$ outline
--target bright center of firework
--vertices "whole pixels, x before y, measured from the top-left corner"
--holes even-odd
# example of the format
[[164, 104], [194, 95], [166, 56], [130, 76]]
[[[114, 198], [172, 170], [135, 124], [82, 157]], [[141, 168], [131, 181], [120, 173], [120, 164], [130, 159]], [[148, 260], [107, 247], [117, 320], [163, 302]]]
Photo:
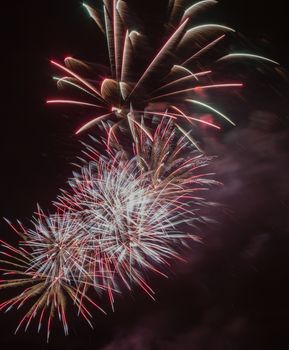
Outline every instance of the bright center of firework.
[[74, 189], [75, 198], [62, 197], [62, 202], [73, 210], [73, 203], [77, 202], [84, 225], [85, 232], [89, 233], [92, 249], [96, 251], [108, 261], [115, 261], [117, 268], [122, 270], [121, 274], [125, 280], [135, 273], [139, 273], [139, 268], [145, 269], [149, 266], [148, 261], [153, 261], [162, 265], [164, 258], [174, 254], [174, 250], [171, 246], [174, 239], [175, 227], [180, 218], [176, 210], [172, 216], [172, 208], [174, 204], [160, 199], [158, 195], [148, 183], [148, 178], [139, 172], [136, 160], [112, 163], [90, 164], [74, 177], [70, 182]]
[[117, 114], [121, 114], [122, 112], [122, 110], [121, 109], [116, 107], [112, 107], [111, 110], [112, 112], [116, 112]]

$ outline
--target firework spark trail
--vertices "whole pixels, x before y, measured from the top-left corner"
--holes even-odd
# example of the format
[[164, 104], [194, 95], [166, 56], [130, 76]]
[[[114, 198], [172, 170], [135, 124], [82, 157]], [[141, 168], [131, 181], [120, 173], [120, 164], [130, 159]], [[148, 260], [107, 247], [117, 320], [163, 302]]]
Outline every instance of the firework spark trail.
[[[120, 276], [126, 286], [131, 287], [131, 283], [136, 283], [146, 290], [144, 282], [145, 280], [144, 274], [147, 269], [157, 271], [155, 263], [163, 261], [168, 258], [177, 255], [174, 243], [176, 237], [182, 236], [175, 232], [174, 228], [181, 218], [180, 205], [177, 213], [173, 213], [176, 206], [173, 200], [164, 199], [160, 200], [160, 193], [149, 186], [147, 176], [139, 172], [136, 159], [119, 161], [117, 154], [116, 157], [111, 163], [107, 163], [102, 160], [97, 164], [92, 162], [86, 167], [82, 167], [80, 175], [75, 174], [74, 178], [70, 180], [70, 185], [73, 189], [73, 195], [64, 193], [59, 199], [58, 206], [70, 207], [70, 209], [80, 212], [96, 250], [101, 254], [101, 259], [105, 260], [112, 264], [110, 270]], [[116, 282], [114, 278], [109, 278], [108, 282]]]
[[90, 263], [89, 258], [89, 246], [87, 242], [87, 235], [78, 219], [70, 214], [55, 214], [47, 217], [39, 207], [38, 212], [32, 223], [33, 229], [25, 229], [22, 224], [20, 233], [23, 238], [18, 249], [2, 241], [1, 242], [2, 249], [1, 254], [5, 259], [0, 260], [4, 267], [0, 269], [5, 277], [0, 283], [0, 289], [15, 287], [25, 288], [20, 294], [2, 303], [0, 309], [7, 312], [13, 308], [19, 309], [25, 304], [31, 302], [32, 306], [19, 323], [16, 332], [24, 325], [26, 331], [32, 321], [38, 314], [38, 332], [40, 331], [46, 316], [47, 328], [47, 339], [49, 339], [51, 322], [56, 313], [63, 327], [65, 335], [69, 334], [66, 315], [67, 297], [75, 305], [78, 311], [91, 326], [91, 315], [85, 304], [93, 305], [104, 312], [97, 303], [87, 296], [86, 291], [90, 285], [97, 286], [99, 291], [105, 290], [105, 286], [99, 285], [100, 273], [91, 276], [87, 267]]
[[[128, 279], [139, 283], [139, 278], [132, 277], [142, 275], [143, 271], [147, 269], [156, 270], [154, 265], [147, 262], [158, 255], [158, 262], [163, 261], [172, 256], [177, 256], [178, 245], [174, 239], [184, 239], [195, 236], [179, 229], [180, 224], [188, 224], [199, 221], [195, 211], [198, 206], [198, 201], [204, 203], [198, 193], [217, 183], [211, 178], [212, 174], [202, 171], [212, 159], [197, 152], [187, 141], [184, 136], [179, 137], [171, 122], [165, 122], [164, 117], [151, 140], [140, 128], [136, 135], [135, 158], [128, 160], [126, 155], [123, 151], [117, 153], [110, 149], [109, 159], [101, 157], [99, 153], [95, 152], [95, 148], [88, 146], [85, 154], [90, 161], [86, 166], [80, 167], [80, 173], [75, 173], [70, 182], [71, 191], [64, 191], [56, 204], [58, 208], [62, 208], [82, 213], [82, 219], [88, 226], [87, 232], [93, 232], [92, 238], [99, 237], [103, 254], [116, 264], [111, 270], [121, 276], [126, 285], [130, 285]], [[161, 256], [160, 252], [147, 249], [143, 239], [148, 243], [148, 239], [155, 250], [166, 251], [167, 255]], [[148, 259], [144, 259], [145, 251]], [[136, 273], [136, 263], [139, 267]]]
[[[198, 94], [200, 90], [232, 88], [242, 88], [242, 82], [224, 82], [214, 81], [213, 84], [208, 85], [205, 74], [197, 73], [202, 55], [223, 41], [227, 34], [233, 33], [234, 29], [221, 25], [212, 23], [193, 26], [194, 19], [200, 13], [218, 2], [214, 0], [205, 0], [194, 3], [186, 9], [181, 1], [177, 0], [170, 1], [168, 13], [168, 29], [164, 31], [164, 45], [156, 50], [155, 56], [151, 59], [149, 54], [147, 54], [148, 59], [143, 68], [135, 69], [134, 64], [139, 58], [140, 50], [138, 50], [140, 43], [145, 43], [145, 35], [135, 30], [139, 21], [133, 14], [127, 3], [123, 0], [103, 1], [103, 12], [86, 4], [83, 5], [106, 38], [109, 56], [111, 76], [107, 76], [98, 86], [81, 77], [81, 69], [90, 65], [71, 57], [65, 58], [65, 66], [53, 61], [51, 63], [70, 76], [64, 77], [63, 81], [95, 97], [102, 104], [96, 106], [95, 117], [77, 129], [77, 134], [95, 126], [105, 120], [110, 120], [114, 125], [114, 132], [125, 124], [130, 126], [133, 122], [136, 128], [140, 127], [140, 121], [149, 104], [163, 101], [171, 103], [171, 98], [174, 97], [174, 105], [181, 109], [185, 109], [185, 114], [191, 117], [192, 105], [187, 103], [188, 100], [193, 100], [200, 105], [206, 102], [198, 100]], [[233, 60], [237, 58], [242, 58], [260, 60], [273, 64], [279, 64], [262, 56], [245, 53], [228, 53], [217, 59], [217, 62]], [[179, 115], [176, 121], [176, 127], [188, 134], [187, 126], [179, 125]], [[57, 100], [48, 100], [47, 103], [69, 103], [59, 99]], [[81, 104], [87, 107], [93, 107], [88, 99]], [[74, 70], [67, 68], [72, 61]], [[70, 104], [80, 104], [80, 101], [71, 101]], [[104, 108], [104, 113], [99, 113], [99, 107]], [[176, 59], [182, 63], [176, 64]], [[211, 71], [205, 67], [204, 71]], [[139, 105], [143, 107], [137, 111]], [[148, 119], [150, 114], [145, 114]], [[192, 138], [188, 138], [195, 144]], [[216, 113], [217, 117], [222, 114]], [[212, 62], [212, 66], [216, 63]]]
[[199, 194], [216, 183], [203, 168], [212, 160], [198, 152], [186, 141], [185, 137], [177, 133], [172, 122], [163, 116], [151, 140], [141, 128], [136, 130], [136, 144], [131, 146], [136, 153], [131, 160], [126, 152], [113, 147], [103, 147], [108, 151], [106, 156], [93, 145], [87, 145], [84, 154], [83, 162], [70, 180], [68, 189], [63, 191], [54, 204], [57, 209], [55, 213], [47, 216], [39, 207], [31, 223], [33, 228], [27, 229], [21, 224], [19, 230], [13, 227], [22, 239], [17, 249], [2, 241], [2, 271], [5, 278], [0, 281], [0, 288], [18, 287], [24, 289], [21, 293], [1, 304], [0, 309], [6, 311], [20, 307], [29, 302], [33, 305], [20, 321], [16, 331], [23, 326], [27, 329], [34, 318], [38, 315], [38, 331], [46, 323], [48, 340], [52, 322], [56, 313], [63, 326], [64, 332], [68, 334], [66, 310], [69, 298], [79, 312], [92, 327], [91, 314], [87, 307], [91, 305], [103, 311], [93, 297], [87, 295], [93, 291], [100, 295], [105, 294], [114, 309], [115, 294], [121, 292], [125, 288], [132, 289], [135, 284], [154, 299], [154, 292], [149, 282], [149, 277], [152, 273], [167, 277], [171, 260], [183, 260], [183, 251], [189, 240], [198, 240], [198, 223], [207, 221], [199, 213], [199, 207], [207, 204]]

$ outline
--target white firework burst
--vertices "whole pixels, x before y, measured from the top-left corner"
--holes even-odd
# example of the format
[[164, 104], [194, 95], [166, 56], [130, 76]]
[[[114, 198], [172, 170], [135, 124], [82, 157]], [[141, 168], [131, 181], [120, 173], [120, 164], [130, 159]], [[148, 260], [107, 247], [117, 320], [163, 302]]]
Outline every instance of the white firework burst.
[[[174, 195], [166, 196], [167, 189], [171, 193], [171, 187], [164, 186], [156, 188], [152, 185], [150, 173], [144, 173], [140, 171], [138, 160], [134, 158], [129, 161], [125, 159], [121, 151], [110, 162], [102, 158], [95, 162], [91, 162], [81, 168], [69, 182], [72, 192], [63, 191], [56, 204], [59, 209], [63, 208], [78, 213], [91, 240], [89, 246], [94, 248], [94, 260], [97, 266], [101, 266], [101, 274], [106, 277], [107, 287], [110, 291], [122, 282], [130, 289], [135, 282], [153, 298], [153, 291], [146, 281], [146, 274], [149, 270], [165, 276], [164, 272], [172, 258], [182, 259], [180, 246], [184, 244], [188, 238], [196, 238], [193, 234], [182, 231], [185, 225], [194, 225], [196, 221], [201, 220], [197, 215], [189, 200], [182, 201], [182, 197], [188, 195], [189, 190], [180, 191], [180, 195], [175, 191]], [[110, 299], [113, 304], [113, 296], [110, 292]]]
[[69, 334], [66, 313], [68, 299], [76, 306], [78, 311], [91, 326], [91, 314], [87, 308], [87, 304], [93, 305], [104, 312], [97, 303], [87, 295], [88, 288], [93, 285], [95, 290], [102, 291], [106, 288], [99, 284], [99, 273], [93, 273], [88, 269], [91, 263], [89, 255], [89, 240], [81, 222], [74, 214], [64, 213], [56, 213], [47, 217], [39, 207], [38, 212], [31, 222], [33, 228], [26, 229], [20, 222], [19, 230], [10, 224], [23, 239], [19, 244], [19, 248], [15, 248], [1, 240], [2, 250], [0, 254], [6, 258], [0, 262], [5, 266], [1, 270], [5, 279], [0, 280], [0, 289], [13, 287], [24, 288], [18, 295], [0, 304], [0, 310], [8, 311], [13, 308], [19, 308], [26, 304], [30, 303], [30, 308], [19, 322], [16, 333], [21, 326], [25, 325], [26, 331], [32, 321], [38, 314], [38, 332], [42, 328], [43, 322], [47, 321], [47, 340], [50, 336], [51, 322], [56, 314], [62, 324], [65, 334]]

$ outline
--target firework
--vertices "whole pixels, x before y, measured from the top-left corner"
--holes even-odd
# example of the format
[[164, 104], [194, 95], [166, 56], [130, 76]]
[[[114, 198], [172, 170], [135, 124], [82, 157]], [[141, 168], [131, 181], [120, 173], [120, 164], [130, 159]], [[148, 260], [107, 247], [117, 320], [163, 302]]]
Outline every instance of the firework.
[[63, 326], [64, 332], [68, 335], [68, 325], [66, 315], [67, 299], [71, 299], [71, 304], [75, 305], [78, 311], [91, 326], [91, 314], [88, 310], [86, 304], [92, 305], [104, 312], [86, 293], [89, 286], [93, 284], [99, 290], [104, 290], [104, 286], [96, 284], [97, 276], [89, 271], [89, 247], [86, 233], [79, 220], [70, 214], [57, 214], [46, 216], [40, 208], [32, 222], [33, 229], [25, 229], [21, 223], [19, 230], [11, 225], [22, 238], [19, 248], [15, 248], [1, 240], [2, 250], [0, 254], [6, 258], [0, 262], [5, 266], [1, 270], [6, 278], [1, 280], [0, 288], [19, 288], [23, 290], [20, 294], [4, 302], [0, 306], [1, 310], [9, 311], [13, 308], [19, 308], [28, 303], [33, 304], [21, 320], [16, 330], [25, 325], [26, 331], [32, 320], [38, 316], [38, 331], [40, 331], [43, 323], [47, 323], [47, 340], [50, 335], [51, 323], [56, 313]]
[[[225, 40], [226, 35], [235, 32], [232, 28], [223, 25], [207, 23], [202, 25], [193, 25], [195, 18], [200, 12], [217, 3], [215, 0], [205, 0], [197, 2], [187, 8], [185, 7], [186, 1], [180, 0], [173, 0], [169, 2], [167, 25], [163, 29], [163, 46], [154, 49], [155, 55], [151, 58], [151, 49], [144, 50], [149, 47], [148, 40], [142, 31], [136, 28], [141, 28], [139, 19], [134, 15], [127, 2], [120, 0], [103, 0], [103, 6], [97, 9], [85, 4], [84, 6], [99, 28], [104, 34], [107, 44], [110, 68], [106, 78], [101, 78], [102, 74], [95, 69], [93, 65], [71, 57], [66, 58], [63, 65], [52, 60], [52, 64], [67, 75], [56, 79], [61, 87], [69, 86], [86, 95], [86, 99], [73, 100], [69, 99], [58, 100], [47, 100], [49, 104], [57, 103], [78, 105], [90, 109], [95, 116], [82, 125], [75, 133], [80, 133], [106, 120], [110, 120], [113, 133], [125, 124], [133, 134], [135, 128], [140, 128], [149, 135], [149, 131], [141, 119], [144, 115], [149, 124], [153, 115], [166, 112], [166, 118], [172, 119], [182, 133], [187, 134], [187, 129], [199, 124], [203, 121], [192, 114], [192, 107], [196, 111], [208, 110], [235, 126], [235, 123], [221, 111], [199, 99], [201, 92], [207, 92], [217, 89], [238, 89], [244, 85], [239, 81], [215, 81], [213, 77], [216, 62], [242, 58], [264, 60], [276, 64], [278, 63], [264, 57], [245, 53], [229, 53], [218, 57], [209, 64], [205, 63], [201, 64], [202, 57]], [[160, 111], [158, 106], [161, 102], [164, 106]], [[94, 80], [98, 73], [98, 81]], [[211, 127], [219, 127], [212, 124]]]
[[147, 269], [162, 273], [155, 267], [159, 264], [165, 264], [167, 258], [177, 255], [174, 243], [179, 236], [174, 228], [180, 219], [180, 214], [175, 212], [173, 204], [160, 200], [160, 194], [152, 190], [145, 175], [140, 173], [135, 159], [128, 161], [117, 155], [115, 159], [108, 163], [100, 159], [98, 163], [90, 162], [87, 167], [81, 167], [81, 173], [75, 174], [73, 179], [69, 182], [72, 189], [69, 193], [64, 192], [56, 205], [77, 212], [82, 218], [92, 241], [95, 246], [96, 260], [100, 259], [106, 272], [110, 271], [111, 277], [106, 280], [115, 284], [120, 279], [130, 290], [132, 282], [139, 284], [148, 294], [152, 295], [152, 290], [145, 281], [144, 275]]
[[[95, 245], [95, 260], [99, 266], [103, 266], [102, 273], [105, 275], [111, 303], [113, 304], [113, 294], [109, 292], [111, 288], [120, 289], [117, 285], [119, 281], [130, 289], [133, 284], [137, 284], [152, 297], [153, 291], [146, 280], [146, 275], [149, 270], [162, 275], [166, 275], [164, 271], [168, 268], [170, 259], [177, 258], [181, 259], [182, 247], [190, 239], [199, 239], [194, 231], [198, 232], [197, 223], [207, 220], [199, 214], [200, 206], [208, 204], [200, 194], [216, 183], [211, 177], [213, 174], [201, 170], [208, 165], [210, 158], [204, 156], [195, 150], [191, 150], [183, 136], [178, 139], [170, 123], [156, 131], [154, 143], [144, 134], [137, 135], [143, 144], [139, 144], [137, 155], [129, 161], [126, 152], [110, 150], [109, 157], [105, 158], [95, 151], [95, 147], [87, 146], [87, 155], [92, 159], [96, 159], [81, 167], [79, 172], [74, 173], [74, 177], [69, 182], [70, 187], [68, 191], [64, 191], [55, 204], [59, 209], [68, 210], [77, 214], [81, 219], [91, 240], [91, 246]], [[187, 146], [187, 155], [181, 154]]]
[[[34, 318], [38, 319], [38, 331], [45, 322], [49, 339], [52, 320], [57, 314], [66, 335], [68, 331], [66, 311], [69, 304], [73, 304], [86, 321], [92, 326], [89, 304], [105, 312], [94, 299], [105, 294], [114, 308], [115, 293], [121, 293], [125, 287], [130, 290], [136, 285], [154, 299], [154, 291], [150, 284], [151, 273], [166, 277], [173, 260], [183, 260], [183, 249], [190, 246], [190, 240], [200, 240], [200, 224], [211, 220], [202, 214], [202, 207], [215, 204], [209, 202], [205, 194], [216, 182], [206, 169], [213, 158], [204, 155], [198, 140], [197, 127], [201, 124], [218, 130], [220, 126], [200, 118], [196, 112], [205, 110], [218, 116], [230, 124], [236, 125], [226, 114], [204, 101], [203, 93], [218, 89], [238, 89], [244, 85], [238, 81], [216, 81], [212, 74], [215, 63], [244, 57], [278, 64], [264, 57], [245, 53], [231, 53], [219, 55], [211, 64], [199, 62], [203, 56], [224, 41], [226, 35], [235, 32], [231, 27], [215, 24], [193, 25], [195, 17], [199, 12], [215, 4], [216, 0], [202, 0], [185, 9], [185, 0], [169, 0], [167, 25], [163, 29], [163, 45], [149, 50], [148, 40], [141, 29], [140, 21], [133, 14], [127, 2], [120, 0], [103, 0], [101, 9], [97, 10], [87, 5], [83, 5], [106, 37], [109, 62], [109, 68], [105, 79], [95, 65], [70, 57], [66, 58], [63, 65], [55, 61], [51, 63], [66, 75], [55, 78], [59, 87], [70, 87], [77, 90], [80, 97], [48, 100], [49, 104], [70, 104], [88, 109], [94, 115], [78, 129], [79, 133], [95, 126], [106, 132], [102, 142], [96, 140], [101, 150], [93, 145], [85, 145], [83, 161], [55, 202], [55, 213], [46, 216], [40, 207], [31, 223], [32, 229], [27, 229], [20, 223], [20, 229], [13, 228], [21, 238], [17, 249], [1, 240], [3, 278], [0, 282], [0, 289], [13, 287], [21, 289], [20, 294], [0, 304], [0, 310], [8, 310], [30, 304], [29, 309], [19, 323], [16, 331], [24, 325], [26, 330]], [[94, 291], [95, 297], [90, 296]]]
[[134, 152], [139, 162], [139, 166], [142, 171], [148, 172], [152, 186], [156, 189], [165, 189], [165, 196], [173, 195], [181, 190], [188, 193], [193, 192], [197, 190], [201, 191], [201, 188], [196, 189], [195, 186], [205, 185], [210, 185], [216, 182], [209, 178], [214, 174], [201, 171], [214, 159], [201, 153], [197, 144], [194, 144], [189, 132], [184, 134], [180, 127], [176, 129], [172, 120], [164, 117], [156, 119], [157, 126], [153, 135], [153, 141], [140, 129], [136, 130], [134, 147]]
[[47, 323], [47, 339], [50, 335], [51, 323], [56, 313], [62, 323], [65, 334], [69, 333], [66, 312], [67, 305], [74, 303], [78, 311], [92, 327], [91, 314], [87, 307], [91, 304], [103, 311], [93, 297], [87, 295], [93, 291], [100, 295], [105, 294], [114, 308], [115, 293], [121, 293], [124, 287], [132, 290], [135, 284], [145, 291], [153, 299], [154, 292], [149, 282], [149, 276], [153, 273], [166, 277], [172, 260], [184, 260], [183, 255], [184, 248], [189, 246], [189, 240], [200, 240], [198, 224], [208, 220], [200, 211], [202, 206], [210, 204], [200, 194], [215, 183], [210, 173], [201, 171], [212, 160], [199, 153], [173, 126], [172, 122], [164, 118], [156, 130], [153, 141], [138, 129], [135, 136], [137, 143], [131, 148], [136, 154], [132, 157], [124, 150], [105, 146], [107, 154], [98, 152], [95, 145], [86, 146], [84, 162], [70, 180], [68, 189], [63, 191], [54, 204], [57, 208], [56, 212], [48, 216], [39, 208], [32, 222], [33, 229], [26, 229], [21, 223], [19, 231], [10, 224], [22, 239], [17, 249], [2, 241], [3, 249], [1, 253], [6, 259], [0, 262], [5, 266], [1, 269], [5, 278], [1, 281], [0, 288], [18, 287], [22, 290], [20, 294], [2, 303], [0, 308], [7, 311], [13, 308], [19, 308], [25, 304], [32, 303], [31, 307], [21, 320], [16, 331], [24, 324], [26, 330], [33, 319], [38, 317], [38, 328], [40, 332], [43, 322]]

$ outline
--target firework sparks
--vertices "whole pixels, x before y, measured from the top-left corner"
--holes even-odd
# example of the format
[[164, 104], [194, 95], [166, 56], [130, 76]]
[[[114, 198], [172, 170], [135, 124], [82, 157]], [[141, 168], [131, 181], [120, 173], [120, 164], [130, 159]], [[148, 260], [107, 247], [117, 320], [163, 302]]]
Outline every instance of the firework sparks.
[[100, 154], [94, 146], [88, 146], [84, 152], [89, 160], [81, 166], [69, 181], [69, 189], [62, 192], [55, 204], [57, 210], [55, 214], [48, 216], [39, 208], [32, 222], [33, 228], [28, 230], [20, 223], [20, 231], [11, 225], [22, 239], [17, 249], [2, 241], [2, 271], [5, 277], [1, 282], [0, 288], [19, 287], [24, 288], [23, 292], [1, 304], [0, 309], [7, 311], [13, 308], [18, 308], [29, 302], [33, 304], [20, 322], [16, 331], [22, 326], [28, 328], [33, 318], [38, 315], [38, 331], [46, 320], [48, 340], [50, 335], [51, 323], [56, 313], [63, 326], [64, 332], [68, 333], [66, 310], [68, 299], [76, 306], [78, 311], [92, 327], [91, 314], [86, 306], [93, 305], [103, 311], [94, 299], [88, 296], [88, 291], [94, 291], [98, 294], [106, 294], [113, 309], [115, 293], [122, 292], [123, 287], [130, 289], [137, 285], [154, 299], [154, 292], [149, 282], [151, 272], [166, 277], [171, 262], [176, 259], [183, 260], [182, 253], [189, 240], [199, 240], [198, 223], [207, 221], [199, 212], [201, 206], [208, 204], [199, 194], [215, 183], [210, 174], [201, 171], [211, 160], [192, 148], [183, 136], [177, 135], [172, 122], [163, 118], [151, 140], [141, 128], [136, 130], [135, 156], [130, 160], [125, 151], [107, 147], [107, 157]]
[[[217, 3], [217, 1], [210, 0], [200, 1], [185, 9], [182, 3], [177, 0], [170, 2], [168, 14], [168, 23], [163, 46], [157, 49], [154, 58], [146, 62], [143, 68], [136, 69], [135, 62], [141, 61], [139, 56], [140, 52], [139, 46], [145, 47], [146, 40], [145, 35], [135, 30], [138, 22], [127, 3], [123, 0], [113, 1], [103, 0], [103, 9], [95, 9], [88, 5], [84, 4], [86, 9], [99, 28], [105, 34], [109, 56], [111, 75], [102, 80], [101, 84], [96, 84], [82, 77], [81, 72], [89, 69], [89, 64], [71, 57], [66, 58], [64, 65], [51, 61], [53, 65], [69, 76], [58, 80], [73, 86], [79, 90], [86, 92], [88, 99], [84, 101], [48, 100], [47, 103], [62, 103], [79, 104], [94, 109], [96, 117], [83, 124], [76, 132], [77, 134], [89, 129], [105, 120], [110, 120], [115, 126], [114, 130], [133, 123], [140, 128], [142, 115], [150, 118], [149, 114], [144, 113], [148, 106], [160, 102], [165, 102], [168, 118], [174, 118], [171, 113], [172, 104], [182, 110], [191, 118], [191, 105], [187, 100], [193, 100], [200, 104], [205, 102], [197, 100], [199, 90], [229, 89], [229, 90], [242, 88], [243, 84], [239, 82], [224, 82], [212, 81], [208, 84], [207, 73], [212, 71], [205, 68], [203, 72], [198, 72], [199, 62], [201, 56], [224, 39], [226, 35], [235, 32], [232, 28], [217, 24], [207, 24], [192, 26], [193, 20], [198, 13]], [[258, 55], [229, 53], [216, 61], [226, 61], [237, 58], [252, 58], [276, 64], [277, 62]], [[99, 104], [93, 107], [89, 99], [92, 94]], [[174, 117], [176, 124], [184, 121], [180, 115]], [[186, 130], [186, 127], [182, 126], [178, 130]], [[176, 65], [176, 56], [178, 61], [183, 63]], [[228, 117], [224, 118], [234, 125]], [[103, 113], [99, 112], [99, 108], [103, 108]], [[221, 113], [216, 114], [223, 117]]]
[[158, 192], [154, 191], [149, 187], [146, 176], [138, 171], [136, 160], [119, 160], [117, 156], [112, 162], [107, 163], [102, 160], [97, 164], [92, 162], [86, 167], [81, 168], [81, 173], [74, 176], [69, 182], [73, 190], [73, 195], [65, 193], [59, 199], [58, 206], [63, 206], [76, 211], [80, 214], [95, 247], [95, 251], [100, 255], [106, 271], [111, 271], [111, 277], [115, 274], [117, 278], [108, 278], [107, 281], [115, 283], [120, 276], [127, 287], [131, 289], [131, 283], [137, 283], [152, 297], [152, 290], [148, 286], [143, 275], [147, 269], [157, 271], [156, 264], [165, 263], [165, 259], [177, 255], [173, 246], [174, 241], [177, 237], [174, 227], [180, 219], [178, 214], [173, 212], [172, 203], [161, 201]]
[[2, 248], [1, 255], [6, 258], [0, 262], [5, 266], [1, 270], [6, 278], [1, 280], [0, 288], [20, 287], [25, 289], [19, 295], [4, 302], [0, 306], [1, 310], [10, 311], [13, 307], [18, 309], [28, 302], [32, 302], [32, 306], [20, 321], [16, 331], [23, 325], [26, 331], [32, 320], [38, 315], [38, 330], [39, 332], [46, 318], [47, 328], [47, 341], [50, 335], [51, 323], [56, 313], [63, 326], [64, 334], [68, 335], [68, 325], [66, 316], [67, 298], [76, 306], [78, 311], [92, 327], [91, 315], [85, 304], [91, 304], [104, 312], [86, 293], [93, 280], [94, 286], [101, 290], [106, 288], [96, 283], [98, 275], [91, 276], [88, 268], [89, 262], [87, 235], [83, 228], [80, 221], [70, 214], [55, 214], [47, 217], [39, 207], [38, 212], [32, 223], [34, 229], [25, 229], [22, 224], [18, 233], [23, 239], [17, 249], [5, 242], [1, 241]]
[[[51, 64], [66, 75], [62, 77], [53, 77], [59, 87], [70, 87], [80, 93], [80, 98], [48, 99], [47, 104], [70, 105], [89, 110], [93, 117], [78, 128], [77, 134], [96, 126], [105, 131], [106, 136], [100, 152], [94, 146], [86, 145], [84, 162], [68, 182], [68, 189], [62, 191], [55, 202], [55, 214], [47, 215], [39, 208], [31, 222], [32, 228], [27, 230], [21, 223], [19, 230], [10, 225], [22, 239], [16, 248], [1, 240], [2, 252], [0, 289], [14, 287], [23, 289], [20, 294], [0, 304], [0, 310], [8, 311], [30, 303], [30, 308], [19, 323], [16, 332], [23, 326], [27, 329], [34, 318], [38, 319], [38, 331], [46, 324], [48, 341], [51, 330], [51, 323], [57, 314], [65, 333], [68, 334], [67, 307], [70, 302], [92, 327], [92, 315], [87, 306], [93, 306], [104, 312], [96, 301], [99, 295], [106, 295], [114, 309], [115, 293], [121, 293], [124, 288], [132, 289], [135, 284], [154, 299], [154, 291], [150, 284], [149, 277], [152, 273], [167, 277], [171, 262], [177, 259], [183, 260], [183, 248], [189, 246], [189, 240], [200, 240], [198, 225], [210, 220], [202, 215], [201, 207], [214, 204], [206, 200], [205, 192], [217, 183], [206, 169], [213, 158], [203, 154], [197, 132], [198, 126], [203, 125], [219, 130], [220, 126], [212, 120], [207, 121], [199, 117], [195, 110], [206, 110], [235, 126], [234, 121], [218, 109], [200, 99], [199, 95], [216, 90], [223, 91], [243, 88], [241, 81], [213, 81], [211, 66], [200, 64], [200, 58], [225, 39], [226, 35], [235, 32], [232, 28], [218, 24], [205, 24], [193, 26], [193, 20], [199, 12], [218, 2], [214, 0], [202, 0], [185, 9], [182, 0], [169, 0], [167, 25], [163, 27], [164, 36], [163, 45], [155, 49], [153, 58], [139, 47], [145, 48], [146, 36], [136, 27], [137, 20], [132, 14], [127, 2], [120, 0], [102, 0], [103, 6], [99, 11], [85, 4], [85, 8], [106, 38], [110, 72], [103, 78], [96, 79], [97, 74], [92, 65], [68, 56], [62, 65], [52, 59]], [[277, 62], [258, 55], [235, 53], [228, 53], [211, 63], [245, 58], [277, 64]], [[124, 138], [118, 137], [122, 132], [129, 136], [129, 146], [124, 145]], [[92, 72], [94, 79], [88, 79], [86, 74]], [[95, 291], [95, 298], [89, 295]]]
[[[95, 259], [105, 262], [104, 267], [106, 272], [110, 271], [111, 275], [105, 280], [113, 284], [120, 278], [127, 287], [131, 288], [131, 283], [136, 283], [152, 296], [152, 291], [145, 280], [145, 272], [149, 270], [162, 274], [161, 270], [168, 264], [169, 259], [180, 257], [179, 250], [184, 240], [197, 237], [191, 231], [197, 222], [205, 219], [198, 216], [199, 206], [207, 203], [200, 193], [216, 183], [212, 178], [213, 174], [202, 171], [212, 159], [199, 153], [188, 141], [185, 136], [178, 135], [171, 121], [167, 122], [164, 116], [152, 139], [140, 128], [135, 132], [136, 142], [134, 146], [135, 157], [129, 161], [127, 154], [122, 150], [118, 152], [107, 147], [109, 157], [101, 156], [93, 147], [87, 146], [86, 156], [90, 161], [79, 170], [69, 182], [70, 190], [64, 191], [56, 203], [58, 209], [68, 210], [79, 214], [95, 247], [95, 251], [102, 256]], [[115, 289], [119, 288], [112, 284]]]

